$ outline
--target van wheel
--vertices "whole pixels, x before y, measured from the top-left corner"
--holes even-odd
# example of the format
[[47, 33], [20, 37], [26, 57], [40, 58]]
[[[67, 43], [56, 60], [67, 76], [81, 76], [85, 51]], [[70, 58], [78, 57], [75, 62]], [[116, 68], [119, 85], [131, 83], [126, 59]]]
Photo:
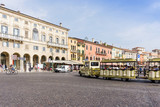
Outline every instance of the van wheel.
[[100, 77], [96, 75], [95, 77], [98, 78]]

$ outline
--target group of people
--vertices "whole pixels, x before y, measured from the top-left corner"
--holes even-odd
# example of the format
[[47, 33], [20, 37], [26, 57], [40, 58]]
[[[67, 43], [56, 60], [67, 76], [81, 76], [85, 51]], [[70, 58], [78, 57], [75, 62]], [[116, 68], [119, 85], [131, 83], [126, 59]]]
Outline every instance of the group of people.
[[11, 72], [15, 72], [15, 66], [11, 65], [10, 64], [9, 68], [7, 68], [7, 65], [6, 64], [2, 64], [1, 66], [0, 64], [0, 72], [6, 72], [7, 69], [9, 69]]
[[105, 69], [110, 70], [132, 70], [136, 69], [132, 66], [129, 66], [126, 65], [122, 66], [106, 66]]

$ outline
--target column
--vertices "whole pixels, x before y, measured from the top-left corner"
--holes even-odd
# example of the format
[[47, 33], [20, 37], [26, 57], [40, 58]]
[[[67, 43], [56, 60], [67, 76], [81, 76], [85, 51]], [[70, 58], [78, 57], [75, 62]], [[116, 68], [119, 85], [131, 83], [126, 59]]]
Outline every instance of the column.
[[20, 72], [24, 72], [24, 61], [22, 60], [20, 60]]
[[9, 66], [13, 64], [13, 61], [11, 56], [14, 54], [10, 54], [9, 57]]
[[0, 55], [0, 66], [2, 64], [1, 61], [1, 52]]
[[30, 56], [30, 62], [32, 68], [33, 66], [33, 56]]

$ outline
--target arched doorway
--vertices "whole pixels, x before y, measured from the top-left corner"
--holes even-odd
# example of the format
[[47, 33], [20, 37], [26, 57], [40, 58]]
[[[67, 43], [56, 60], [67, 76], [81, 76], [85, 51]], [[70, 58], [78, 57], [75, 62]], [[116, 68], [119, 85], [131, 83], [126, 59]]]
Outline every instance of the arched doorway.
[[51, 56], [49, 56], [48, 60], [49, 62], [53, 60], [53, 57]]
[[38, 55], [34, 55], [33, 58], [33, 67], [38, 64], [39, 64], [39, 59]]
[[9, 54], [6, 52], [2, 52], [1, 55], [1, 63], [2, 65], [5, 64], [8, 68], [9, 66]]
[[12, 54], [15, 55], [16, 55], [17, 59], [15, 60], [13, 60], [13, 65], [17, 68], [15, 69], [20, 70], [20, 60], [18, 59], [20, 56], [20, 54], [16, 53]]
[[60, 58], [58, 56], [54, 59], [56, 60], [60, 60]]
[[30, 55], [28, 54], [24, 54], [23, 58], [24, 57], [25, 58], [24, 63], [24, 69], [26, 72], [26, 65], [28, 64], [29, 67], [30, 65]]
[[62, 57], [61, 60], [65, 60], [65, 57]]
[[43, 55], [41, 58], [41, 64], [43, 64], [46, 60], [46, 56]]

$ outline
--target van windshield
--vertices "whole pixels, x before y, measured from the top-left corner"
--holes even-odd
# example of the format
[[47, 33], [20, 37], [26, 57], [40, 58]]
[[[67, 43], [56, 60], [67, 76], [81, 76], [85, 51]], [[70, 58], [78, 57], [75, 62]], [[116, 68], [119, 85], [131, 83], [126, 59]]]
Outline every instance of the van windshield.
[[91, 66], [99, 66], [99, 63], [97, 62], [91, 62]]

